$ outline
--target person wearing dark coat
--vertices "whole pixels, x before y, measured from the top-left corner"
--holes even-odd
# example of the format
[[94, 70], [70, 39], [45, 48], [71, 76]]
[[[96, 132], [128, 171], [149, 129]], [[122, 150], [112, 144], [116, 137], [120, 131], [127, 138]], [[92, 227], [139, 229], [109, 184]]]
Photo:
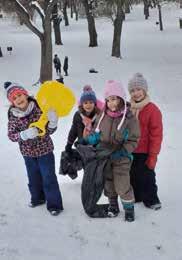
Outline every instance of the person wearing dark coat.
[[68, 76], [68, 56], [65, 56], [64, 62], [63, 69], [65, 73], [65, 76]]
[[56, 70], [57, 75], [61, 75], [61, 62], [57, 54], [55, 54], [54, 57], [53, 61], [54, 65], [54, 66]]

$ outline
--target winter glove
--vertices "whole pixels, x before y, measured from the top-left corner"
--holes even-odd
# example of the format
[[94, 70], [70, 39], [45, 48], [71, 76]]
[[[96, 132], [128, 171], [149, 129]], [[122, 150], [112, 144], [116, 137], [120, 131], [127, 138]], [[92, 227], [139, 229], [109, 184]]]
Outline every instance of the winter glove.
[[25, 141], [29, 139], [33, 139], [38, 136], [38, 129], [36, 127], [33, 127], [29, 128], [25, 130], [20, 132], [20, 136], [23, 141]]
[[58, 117], [55, 111], [53, 110], [49, 110], [47, 114], [48, 122], [49, 120], [48, 127], [52, 129], [53, 129], [57, 127], [58, 121]]
[[157, 154], [149, 154], [149, 155], [146, 161], [146, 164], [149, 169], [154, 170], [155, 167], [157, 162]]
[[72, 155], [73, 151], [72, 148], [72, 144], [68, 143], [67, 144], [65, 147], [65, 150], [68, 155]]

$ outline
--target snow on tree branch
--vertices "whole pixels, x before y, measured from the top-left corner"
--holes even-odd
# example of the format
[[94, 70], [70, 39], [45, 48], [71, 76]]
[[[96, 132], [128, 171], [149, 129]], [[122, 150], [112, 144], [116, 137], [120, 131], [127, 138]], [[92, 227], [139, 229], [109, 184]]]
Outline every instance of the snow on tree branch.
[[28, 12], [24, 6], [17, 0], [11, 0], [11, 2], [15, 4], [15, 8], [17, 13], [25, 24], [26, 24], [29, 29], [33, 32], [40, 38], [42, 38], [43, 35], [42, 34], [39, 30], [33, 23], [31, 20], [30, 16]]
[[41, 17], [42, 21], [45, 17], [44, 11], [40, 5], [37, 1], [33, 1], [32, 0], [31, 5], [38, 13]]

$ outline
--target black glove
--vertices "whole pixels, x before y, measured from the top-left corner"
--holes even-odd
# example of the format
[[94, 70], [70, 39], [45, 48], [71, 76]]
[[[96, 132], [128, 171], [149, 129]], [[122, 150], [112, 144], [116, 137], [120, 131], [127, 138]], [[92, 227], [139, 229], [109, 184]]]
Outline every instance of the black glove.
[[65, 147], [65, 150], [67, 154], [71, 155], [73, 152], [72, 148], [72, 144], [68, 143], [67, 144]]

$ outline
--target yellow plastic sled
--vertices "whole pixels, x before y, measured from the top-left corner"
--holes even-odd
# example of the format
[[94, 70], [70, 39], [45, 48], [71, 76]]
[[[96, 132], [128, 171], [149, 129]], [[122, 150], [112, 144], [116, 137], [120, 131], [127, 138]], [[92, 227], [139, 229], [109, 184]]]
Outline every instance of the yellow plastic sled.
[[43, 136], [46, 132], [45, 127], [48, 121], [47, 114], [47, 112], [51, 109], [57, 112], [58, 117], [63, 117], [68, 115], [72, 109], [76, 101], [75, 97], [72, 91], [67, 87], [63, 84], [56, 81], [46, 81], [46, 82], [42, 84], [37, 94], [36, 99], [40, 108], [43, 112], [40, 118], [37, 122], [31, 123], [29, 127], [37, 127], [39, 130], [39, 136]]

